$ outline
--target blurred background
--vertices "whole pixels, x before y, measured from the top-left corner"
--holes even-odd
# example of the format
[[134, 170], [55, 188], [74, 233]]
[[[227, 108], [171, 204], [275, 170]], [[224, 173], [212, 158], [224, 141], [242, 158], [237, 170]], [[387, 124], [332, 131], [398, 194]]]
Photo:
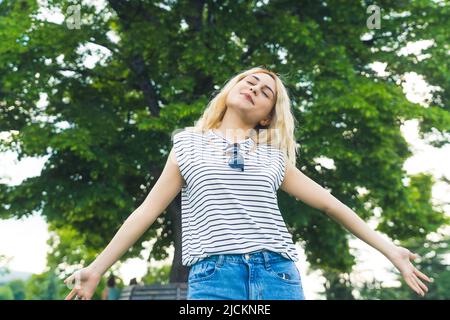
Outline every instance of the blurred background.
[[[450, 2], [434, 0], [404, 1], [224, 1], [74, 0], [70, 1], [0, 0], [0, 299], [63, 299], [70, 290], [61, 281], [77, 269], [87, 265], [104, 249], [129, 214], [140, 205], [160, 174], [172, 145], [171, 134], [175, 129], [192, 126], [216, 91], [233, 75], [255, 66], [264, 66], [278, 73], [290, 92], [292, 109], [297, 120], [296, 137], [299, 148], [297, 167], [352, 209], [382, 235], [420, 255], [414, 264], [434, 280], [426, 297], [419, 297], [407, 286], [389, 261], [380, 253], [352, 235], [325, 215], [279, 190], [279, 207], [298, 247], [300, 271], [307, 299], [450, 299], [450, 171], [449, 58]], [[128, 252], [105, 275], [93, 299], [116, 299], [125, 287], [186, 282], [187, 270], [180, 262], [180, 195]], [[118, 294], [107, 293], [108, 282], [113, 282]]]

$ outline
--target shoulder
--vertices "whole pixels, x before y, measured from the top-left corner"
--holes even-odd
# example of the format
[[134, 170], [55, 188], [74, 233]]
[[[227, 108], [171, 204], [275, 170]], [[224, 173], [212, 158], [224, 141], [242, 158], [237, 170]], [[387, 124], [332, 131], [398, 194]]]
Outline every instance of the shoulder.
[[189, 135], [190, 130], [189, 132], [188, 128], [180, 128], [182, 129], [177, 129], [172, 132], [172, 140], [176, 140], [184, 137], [188, 135]]
[[174, 151], [177, 159], [180, 160], [183, 155], [191, 154], [196, 151], [199, 147], [203, 145], [204, 140], [202, 136], [203, 134], [201, 130], [196, 129], [192, 127], [187, 127], [182, 129], [178, 129], [172, 133], [172, 142]]
[[172, 140], [174, 141], [189, 138], [196, 138], [201, 137], [204, 133], [200, 130], [193, 127], [184, 127], [186, 128], [176, 129], [172, 134]]

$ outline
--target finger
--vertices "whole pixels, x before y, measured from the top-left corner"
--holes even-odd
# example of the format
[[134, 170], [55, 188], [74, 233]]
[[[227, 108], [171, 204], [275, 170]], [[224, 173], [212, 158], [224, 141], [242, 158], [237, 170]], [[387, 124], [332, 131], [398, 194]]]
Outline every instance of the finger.
[[417, 281], [419, 285], [422, 289], [424, 291], [424, 295], [426, 293], [428, 293], [428, 289], [425, 284], [424, 284], [419, 280], [417, 280]]
[[429, 281], [427, 282], [432, 282], [432, 280], [427, 276], [423, 273], [417, 269], [414, 270], [414, 271], [416, 275], [424, 280]]
[[76, 297], [76, 300], [83, 300], [84, 296], [84, 292], [82, 290], [78, 290]]
[[80, 289], [82, 288], [81, 283], [81, 275], [80, 271], [76, 271], [69, 277], [70, 279], [69, 285], [71, 286], [73, 285], [75, 289]]
[[78, 290], [78, 294], [77, 294], [79, 298], [79, 300], [82, 300], [85, 295], [83, 290]]
[[427, 287], [418, 277], [414, 275], [415, 279], [415, 280], [418, 284], [423, 290], [424, 292], [428, 292], [428, 288]]
[[72, 275], [68, 277], [64, 280], [64, 282], [66, 285], [72, 282], [73, 280], [73, 275]]
[[65, 300], [71, 300], [73, 296], [76, 296], [74, 295], [78, 292], [77, 291], [74, 287], [74, 289], [72, 289], [70, 293], [66, 296]]
[[77, 281], [76, 275], [75, 273], [73, 274], [64, 280], [64, 282], [68, 288], [72, 289], [73, 288], [79, 289], [79, 281]]
[[412, 277], [408, 277], [404, 279], [412, 289], [418, 294], [423, 296], [423, 292], [422, 291], [418, 285], [414, 280]]
[[419, 258], [419, 255], [414, 253], [410, 252], [410, 255], [409, 255], [411, 259], [415, 260], [415, 259]]

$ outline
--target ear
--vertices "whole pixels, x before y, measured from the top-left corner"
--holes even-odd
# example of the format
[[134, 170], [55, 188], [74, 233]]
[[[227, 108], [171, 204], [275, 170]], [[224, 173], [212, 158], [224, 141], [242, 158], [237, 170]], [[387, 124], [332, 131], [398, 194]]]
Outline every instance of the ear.
[[264, 119], [259, 122], [260, 125], [265, 127], [269, 125], [272, 119], [274, 113], [274, 109], [272, 109], [268, 116]]
[[269, 125], [270, 124], [270, 120], [272, 119], [269, 118], [267, 119], [265, 119], [261, 120], [259, 124], [262, 126], [264, 126], [264, 127]]

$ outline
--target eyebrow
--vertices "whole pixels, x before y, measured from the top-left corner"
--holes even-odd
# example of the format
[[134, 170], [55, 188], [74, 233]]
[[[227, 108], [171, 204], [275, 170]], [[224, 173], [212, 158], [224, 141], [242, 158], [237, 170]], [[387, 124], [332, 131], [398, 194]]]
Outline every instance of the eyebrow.
[[[275, 95], [273, 90], [267, 85], [263, 86], [266, 87], [272, 92], [274, 98]], [[253, 77], [259, 81], [261, 80], [257, 77], [258, 76], [253, 75], [251, 76]]]

